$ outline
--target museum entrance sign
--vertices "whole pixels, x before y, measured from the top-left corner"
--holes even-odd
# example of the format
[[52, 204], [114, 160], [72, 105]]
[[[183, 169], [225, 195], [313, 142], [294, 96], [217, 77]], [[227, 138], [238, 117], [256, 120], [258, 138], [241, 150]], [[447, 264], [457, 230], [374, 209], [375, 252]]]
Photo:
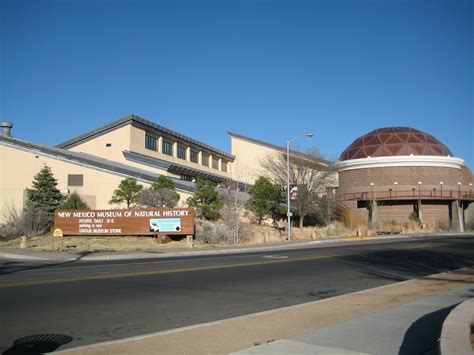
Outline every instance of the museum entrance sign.
[[186, 208], [160, 208], [156, 209], [138, 209], [116, 210], [56, 210], [54, 220], [54, 228], [61, 230], [64, 236], [71, 235], [86, 235], [90, 236], [97, 235], [156, 235], [160, 234], [175, 235], [194, 235], [194, 209]]

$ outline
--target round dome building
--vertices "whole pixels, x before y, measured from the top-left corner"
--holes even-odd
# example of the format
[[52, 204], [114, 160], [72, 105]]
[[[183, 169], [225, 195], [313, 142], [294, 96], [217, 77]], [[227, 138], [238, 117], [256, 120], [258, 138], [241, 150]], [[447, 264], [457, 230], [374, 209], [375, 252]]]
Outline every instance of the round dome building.
[[447, 229], [451, 227], [464, 230], [464, 211], [472, 200], [472, 174], [460, 158], [453, 157], [449, 148], [434, 137], [426, 133], [410, 127], [389, 127], [374, 130], [358, 138], [344, 150], [338, 163], [339, 186], [338, 191], [340, 197], [352, 217], [365, 220], [376, 227], [392, 221], [402, 224], [416, 216], [422, 224], [437, 228]]

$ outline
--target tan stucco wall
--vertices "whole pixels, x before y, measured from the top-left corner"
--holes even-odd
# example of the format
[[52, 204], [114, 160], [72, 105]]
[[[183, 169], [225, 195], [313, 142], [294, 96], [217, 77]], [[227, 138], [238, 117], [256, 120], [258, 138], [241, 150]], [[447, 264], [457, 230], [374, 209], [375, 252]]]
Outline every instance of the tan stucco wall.
[[[108, 204], [113, 192], [118, 186], [120, 182], [128, 176], [121, 175], [78, 164], [55, 157], [45, 155], [22, 150], [0, 144], [0, 165], [2, 168], [0, 172], [0, 222], [2, 219], [2, 212], [5, 206], [14, 206], [22, 209], [25, 196], [25, 188], [31, 188], [34, 175], [36, 175], [45, 164], [51, 168], [55, 178], [58, 180], [58, 187], [63, 193], [67, 189], [71, 192], [76, 191], [82, 198], [88, 202], [91, 208], [96, 209], [119, 208], [120, 206], [115, 205], [111, 206]], [[84, 186], [79, 187], [67, 186], [68, 174], [83, 174]], [[181, 197], [178, 206], [185, 206], [185, 201], [191, 195], [187, 192], [177, 190]], [[150, 184], [143, 181], [138, 182], [147, 188]]]
[[[164, 160], [191, 168], [196, 169], [224, 177], [231, 178], [232, 163], [228, 161], [228, 172], [224, 172], [220, 170], [208, 167], [175, 157], [160, 153], [159, 151], [153, 151], [145, 148], [145, 137], [146, 131], [142, 129], [129, 124], [125, 126], [111, 131], [80, 144], [70, 148], [71, 151], [82, 152], [108, 159], [155, 173], [176, 177], [175, 175], [167, 173], [167, 171], [162, 169], [153, 167], [139, 163], [130, 161], [125, 159], [123, 152], [125, 150]], [[105, 147], [109, 142], [112, 147]], [[181, 145], [188, 147], [185, 143]]]
[[[127, 125], [114, 130], [113, 130], [70, 148], [68, 150], [76, 152], [82, 152], [118, 162], [124, 162], [125, 160], [122, 153], [125, 150], [130, 150], [131, 130], [131, 125]], [[110, 143], [112, 147], [107, 147], [105, 146]]]
[[234, 163], [233, 163], [232, 178], [246, 183], [253, 184], [257, 178], [264, 175], [264, 172], [261, 167], [261, 161], [270, 156], [275, 156], [280, 153], [277, 150], [233, 136], [231, 136], [231, 153], [236, 157]]

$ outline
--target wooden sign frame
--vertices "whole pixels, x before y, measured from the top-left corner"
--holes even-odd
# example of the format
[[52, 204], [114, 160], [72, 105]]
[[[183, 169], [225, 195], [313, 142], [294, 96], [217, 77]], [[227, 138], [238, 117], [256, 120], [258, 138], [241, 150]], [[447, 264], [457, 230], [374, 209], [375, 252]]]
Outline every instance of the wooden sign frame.
[[99, 236], [118, 236], [141, 235], [194, 235], [194, 223], [195, 213], [194, 209], [188, 208], [159, 208], [157, 209], [137, 209], [115, 210], [56, 210], [54, 218], [54, 228], [61, 230], [64, 236], [70, 235]]

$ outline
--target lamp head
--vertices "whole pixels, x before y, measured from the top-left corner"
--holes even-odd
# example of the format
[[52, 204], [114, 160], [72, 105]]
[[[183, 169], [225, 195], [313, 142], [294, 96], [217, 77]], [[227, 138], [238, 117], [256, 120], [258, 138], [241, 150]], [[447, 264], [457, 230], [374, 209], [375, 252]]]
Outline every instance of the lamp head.
[[305, 133], [305, 135], [306, 136], [310, 138], [314, 136], [314, 133], [312, 132], [309, 132]]

